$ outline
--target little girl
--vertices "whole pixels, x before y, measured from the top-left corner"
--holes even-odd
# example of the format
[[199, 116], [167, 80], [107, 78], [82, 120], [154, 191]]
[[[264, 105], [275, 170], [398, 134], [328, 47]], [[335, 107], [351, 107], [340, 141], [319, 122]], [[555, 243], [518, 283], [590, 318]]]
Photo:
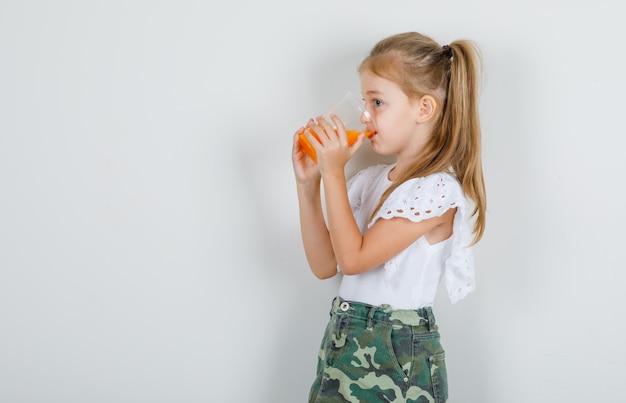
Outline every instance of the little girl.
[[[362, 115], [374, 151], [382, 155], [396, 155], [395, 164], [366, 167], [346, 182], [345, 165], [364, 142], [363, 133], [352, 146], [348, 145], [344, 125], [335, 115], [330, 123], [319, 116], [294, 134], [292, 157], [297, 186], [303, 244], [311, 270], [320, 279], [332, 277], [340, 271], [343, 277], [338, 295], [334, 300], [319, 354], [317, 373], [310, 392], [309, 402], [446, 402], [448, 393], [444, 355], [432, 307], [440, 279], [444, 279], [448, 294], [454, 304], [475, 288], [473, 256], [470, 247], [481, 239], [485, 226], [486, 198], [482, 171], [477, 93], [479, 60], [478, 50], [470, 41], [460, 40], [444, 46], [419, 33], [410, 32], [395, 35], [380, 41], [360, 65], [359, 70], [366, 112]], [[304, 133], [317, 152], [317, 165], [299, 147], [298, 136]], [[321, 199], [322, 182], [325, 201], [325, 215]]]

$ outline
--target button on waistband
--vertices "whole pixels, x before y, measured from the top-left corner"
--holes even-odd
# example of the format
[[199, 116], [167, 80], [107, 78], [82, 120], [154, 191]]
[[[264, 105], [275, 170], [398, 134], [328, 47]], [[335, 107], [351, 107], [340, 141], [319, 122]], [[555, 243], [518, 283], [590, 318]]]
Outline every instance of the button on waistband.
[[341, 303], [340, 308], [341, 310], [345, 312], [346, 311], [350, 308], [350, 304], [347, 302], [345, 301]]

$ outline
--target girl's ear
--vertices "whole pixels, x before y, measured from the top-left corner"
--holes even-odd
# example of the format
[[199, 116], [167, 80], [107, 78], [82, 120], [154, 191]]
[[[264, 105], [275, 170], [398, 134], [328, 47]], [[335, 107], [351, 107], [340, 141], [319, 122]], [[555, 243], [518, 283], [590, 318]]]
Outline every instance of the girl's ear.
[[423, 95], [418, 101], [418, 105], [417, 123], [425, 123], [432, 119], [435, 115], [438, 105], [437, 100], [433, 97], [429, 95]]

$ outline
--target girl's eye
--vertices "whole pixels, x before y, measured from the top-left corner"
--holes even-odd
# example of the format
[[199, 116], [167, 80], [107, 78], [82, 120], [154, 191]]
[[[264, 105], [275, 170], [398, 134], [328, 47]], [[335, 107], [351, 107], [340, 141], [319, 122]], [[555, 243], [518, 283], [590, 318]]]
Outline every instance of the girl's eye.
[[374, 107], [379, 107], [383, 105], [383, 103], [381, 100], [377, 99], [372, 99], [368, 101], [368, 100], [363, 99], [363, 100], [365, 103], [366, 104], [370, 104]]

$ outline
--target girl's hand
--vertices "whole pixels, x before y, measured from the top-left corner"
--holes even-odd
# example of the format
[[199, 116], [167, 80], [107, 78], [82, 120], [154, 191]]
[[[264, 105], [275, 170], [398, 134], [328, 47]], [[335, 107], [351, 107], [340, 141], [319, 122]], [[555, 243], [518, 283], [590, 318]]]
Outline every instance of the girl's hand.
[[[321, 177], [318, 167], [301, 148], [299, 140], [299, 137], [305, 130], [304, 126], [296, 131], [293, 138], [292, 158], [292, 162], [297, 184], [318, 183]], [[310, 120], [307, 127], [313, 122]]]
[[[326, 173], [341, 171], [343, 173], [346, 164], [350, 159], [362, 145], [365, 137], [363, 132], [351, 147], [348, 143], [346, 132], [343, 123], [337, 116], [331, 114], [331, 118], [336, 126], [336, 130], [324, 117], [318, 117], [316, 122], [308, 124], [305, 133], [309, 141], [315, 149], [317, 154], [317, 165], [323, 177]], [[311, 131], [315, 132], [319, 140], [314, 137]]]

